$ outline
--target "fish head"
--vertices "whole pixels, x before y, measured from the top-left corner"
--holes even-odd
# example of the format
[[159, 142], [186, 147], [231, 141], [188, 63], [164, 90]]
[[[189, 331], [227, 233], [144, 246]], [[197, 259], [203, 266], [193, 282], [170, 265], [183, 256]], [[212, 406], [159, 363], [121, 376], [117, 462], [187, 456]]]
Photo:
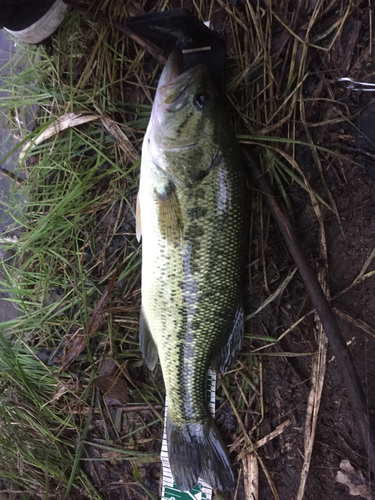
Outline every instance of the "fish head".
[[175, 50], [169, 57], [160, 79], [155, 98], [148, 131], [148, 146], [152, 161], [178, 184], [193, 185], [203, 179], [209, 171], [218, 153], [218, 125], [222, 117], [222, 107], [220, 95], [205, 64], [199, 64], [182, 73], [182, 55]]

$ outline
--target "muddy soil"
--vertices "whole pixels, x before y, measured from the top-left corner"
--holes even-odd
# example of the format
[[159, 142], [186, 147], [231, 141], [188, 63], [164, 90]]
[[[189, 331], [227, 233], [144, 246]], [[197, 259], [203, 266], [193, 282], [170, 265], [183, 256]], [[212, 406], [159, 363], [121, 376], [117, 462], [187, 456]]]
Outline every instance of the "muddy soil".
[[[344, 293], [339, 293], [351, 285], [360, 272], [375, 246], [375, 180], [364, 167], [354, 167], [350, 161], [343, 163], [341, 172], [325, 169], [325, 178], [337, 204], [341, 227], [333, 214], [326, 214], [325, 224], [329, 254], [329, 272], [331, 297], [336, 297], [330, 303], [338, 315], [340, 326], [351, 351], [367, 397], [370, 419], [374, 424], [375, 394], [374, 388], [375, 378], [375, 304], [374, 300], [375, 284], [372, 278], [360, 283]], [[262, 453], [274, 479], [281, 499], [289, 500], [295, 498], [302, 463], [305, 429], [306, 402], [310, 384], [311, 357], [263, 357], [266, 416], [262, 427], [269, 432], [289, 417], [293, 423], [278, 440], [269, 443]], [[368, 477], [368, 465], [365, 451], [358, 432], [341, 374], [330, 348], [328, 348], [327, 369], [309, 477], [308, 476], [305, 499], [352, 499], [346, 487], [336, 482], [336, 476], [342, 460], [349, 460], [353, 467]], [[278, 327], [288, 328], [302, 313], [310, 310], [311, 305], [300, 279], [296, 277], [290, 284], [278, 310], [273, 306], [260, 321], [268, 327], [273, 324], [276, 313]], [[299, 232], [301, 244], [314, 263], [319, 256], [319, 229], [313, 226], [312, 209], [307, 199], [302, 202], [304, 195], [299, 191], [294, 200], [295, 227]], [[280, 342], [280, 351], [299, 353], [313, 353], [317, 347], [314, 332], [314, 319], [311, 315]], [[306, 162], [304, 172], [310, 172], [311, 181], [319, 193], [319, 178], [314, 182], [314, 167]], [[273, 498], [264, 479], [259, 498], [266, 499]], [[369, 334], [355, 324], [368, 324]], [[348, 315], [348, 319], [342, 319], [342, 313]], [[259, 328], [259, 324], [252, 326], [252, 330]], [[372, 263], [367, 271], [375, 269]]]
[[[345, 122], [309, 129], [314, 142], [344, 155], [335, 160], [323, 152], [319, 154], [322, 167], [322, 176], [308, 148], [301, 146], [297, 148], [296, 158], [314, 191], [327, 200], [327, 187], [337, 206], [338, 216], [329, 211], [324, 211], [324, 224], [327, 239], [329, 283], [331, 302], [356, 365], [367, 398], [370, 420], [375, 425], [375, 281], [371, 277], [351, 287], [375, 247], [375, 202], [374, 145], [363, 138], [372, 135], [375, 122], [374, 108], [371, 104], [375, 97], [374, 93], [357, 93], [341, 89], [335, 82], [338, 77], [348, 76], [365, 81], [373, 81], [373, 63], [364, 49], [369, 43], [366, 31], [368, 24], [363, 11], [359, 8], [354, 16], [349, 17], [336, 50], [337, 57], [328, 57], [316, 54], [311, 58], [310, 73], [305, 90], [305, 98], [335, 99], [335, 103], [317, 101], [312, 103], [307, 120], [311, 123], [319, 123], [329, 116], [337, 116], [340, 105], [348, 106], [355, 125]], [[327, 360], [327, 369], [310, 469], [304, 496], [305, 500], [332, 499], [349, 500], [362, 488], [362, 498], [375, 498], [375, 488], [369, 481], [369, 466], [340, 371], [329, 346]], [[294, 357], [263, 356], [264, 380], [265, 418], [261, 425], [263, 436], [288, 418], [293, 422], [279, 438], [271, 442], [260, 452], [273, 479], [281, 500], [291, 500], [296, 498], [303, 459], [306, 405], [310, 384], [311, 355]], [[301, 316], [311, 310], [311, 303], [300, 278], [296, 274], [278, 305], [270, 305], [249, 327], [252, 333], [265, 328], [269, 335], [275, 335], [289, 327]], [[295, 186], [291, 186], [289, 192], [292, 202], [291, 220], [298, 234], [301, 246], [315, 269], [323, 264], [320, 251], [320, 232], [309, 197], [306, 192]], [[317, 348], [314, 316], [310, 315], [269, 352], [314, 353]], [[279, 267], [286, 266], [288, 262], [281, 236], [272, 221], [267, 250]], [[353, 481], [358, 489], [350, 493], [348, 487], [336, 481], [342, 460], [348, 460], [357, 472], [357, 476]], [[265, 476], [261, 475], [259, 499], [266, 500], [273, 498]], [[302, 142], [308, 140], [302, 129], [299, 138]], [[373, 271], [375, 267], [372, 261], [366, 272]], [[351, 42], [352, 53], [345, 53]], [[330, 22], [323, 18], [321, 22]]]

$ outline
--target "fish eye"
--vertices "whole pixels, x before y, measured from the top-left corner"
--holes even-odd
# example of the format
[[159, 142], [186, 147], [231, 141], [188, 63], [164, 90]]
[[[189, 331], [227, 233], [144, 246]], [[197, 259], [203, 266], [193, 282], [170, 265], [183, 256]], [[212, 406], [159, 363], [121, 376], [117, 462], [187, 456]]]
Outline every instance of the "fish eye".
[[194, 97], [193, 102], [195, 106], [199, 109], [203, 109], [209, 102], [209, 95], [205, 92], [198, 92]]

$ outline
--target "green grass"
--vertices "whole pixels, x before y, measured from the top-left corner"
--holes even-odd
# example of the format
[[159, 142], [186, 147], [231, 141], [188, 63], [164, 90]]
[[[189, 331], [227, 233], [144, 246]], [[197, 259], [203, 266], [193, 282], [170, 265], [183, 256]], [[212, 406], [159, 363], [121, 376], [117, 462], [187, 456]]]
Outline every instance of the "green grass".
[[[18, 73], [13, 67], [9, 75], [3, 77], [11, 96], [0, 96], [0, 108], [9, 109], [10, 125], [20, 138], [16, 153], [26, 148], [20, 167], [27, 175], [20, 188], [14, 186], [9, 206], [17, 222], [5, 235], [19, 236], [16, 242], [7, 244], [9, 258], [2, 263], [5, 278], [1, 286], [10, 292], [19, 310], [18, 318], [2, 325], [0, 352], [0, 426], [2, 430], [0, 441], [0, 479], [22, 498], [68, 498], [72, 490], [81, 498], [102, 498], [83, 470], [81, 463], [90, 463], [89, 446], [102, 451], [98, 456], [104, 461], [106, 453], [119, 453], [119, 459], [136, 464], [159, 460], [149, 445], [134, 442], [133, 434], [156, 435], [153, 427], [160, 429], [160, 409], [148, 425], [134, 428], [120, 413], [118, 425], [122, 436], [116, 440], [108, 430], [108, 444], [99, 444], [89, 431], [99, 407], [107, 429], [114, 427], [104, 397], [94, 384], [105, 358], [115, 359], [115, 368], [129, 386], [129, 405], [159, 407], [162, 403], [160, 381], [153, 386], [139, 386], [133, 375], [143, 363], [136, 338], [138, 318], [140, 251], [134, 232], [134, 214], [139, 160], [125, 155], [118, 142], [107, 133], [98, 115], [120, 119], [119, 133], [132, 142], [137, 152], [150, 112], [150, 104], [122, 101], [124, 89], [119, 87], [121, 69], [129, 68], [127, 79], [132, 79], [130, 66], [140, 66], [142, 57], [133, 47], [133, 58], [128, 59], [116, 44], [118, 34], [88, 22], [78, 13], [72, 13], [52, 41], [52, 47], [24, 47], [26, 69]], [[43, 354], [63, 356], [78, 332], [83, 331], [87, 342], [89, 319], [114, 273], [117, 277], [109, 306], [122, 312], [110, 315], [98, 328], [88, 346], [75, 360], [67, 372], [60, 373], [59, 364], [47, 365]], [[97, 120], [67, 129], [39, 143], [40, 135], [66, 112], [98, 114]], [[13, 117], [18, 116], [30, 105], [40, 106], [33, 132], [23, 129]], [[96, 70], [92, 70], [90, 54], [96, 56]], [[15, 66], [20, 57], [17, 53], [8, 66]]]

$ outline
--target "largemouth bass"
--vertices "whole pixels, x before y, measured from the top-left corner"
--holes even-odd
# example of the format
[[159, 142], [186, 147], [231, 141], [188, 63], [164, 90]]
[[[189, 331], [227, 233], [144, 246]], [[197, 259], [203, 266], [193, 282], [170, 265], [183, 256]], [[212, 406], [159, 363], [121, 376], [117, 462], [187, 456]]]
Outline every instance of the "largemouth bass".
[[153, 370], [159, 356], [169, 403], [167, 419], [167, 437], [169, 460], [175, 482], [182, 491], [192, 489], [200, 477], [213, 487], [222, 490], [231, 490], [234, 485], [233, 473], [224, 444], [207, 407], [205, 388], [206, 377], [209, 367], [219, 371], [227, 370], [235, 360], [242, 342], [244, 318], [241, 296], [242, 267], [245, 235], [245, 182], [240, 152], [223, 110], [219, 94], [205, 65], [200, 64], [181, 74], [179, 54], [173, 51], [167, 62], [160, 79], [142, 149], [141, 175], [137, 209], [137, 236], [142, 238], [142, 306], [140, 322], [140, 346], [148, 367]]

